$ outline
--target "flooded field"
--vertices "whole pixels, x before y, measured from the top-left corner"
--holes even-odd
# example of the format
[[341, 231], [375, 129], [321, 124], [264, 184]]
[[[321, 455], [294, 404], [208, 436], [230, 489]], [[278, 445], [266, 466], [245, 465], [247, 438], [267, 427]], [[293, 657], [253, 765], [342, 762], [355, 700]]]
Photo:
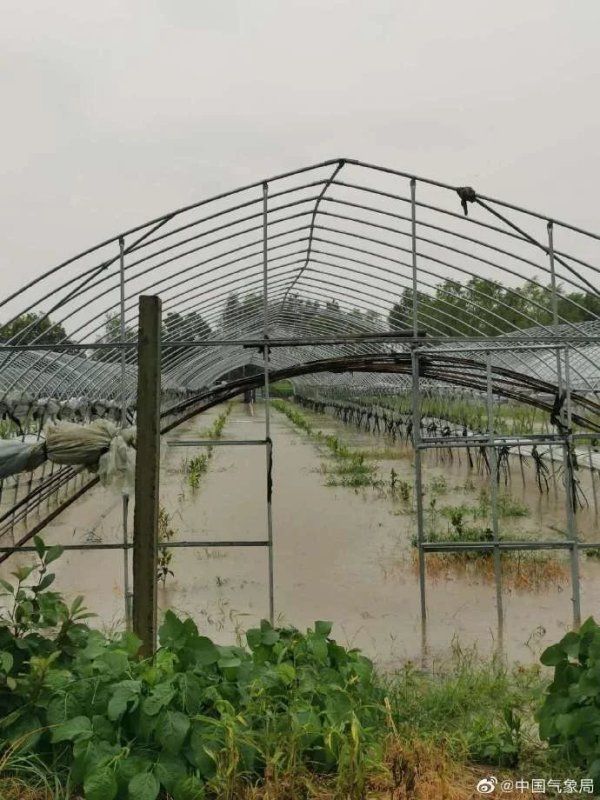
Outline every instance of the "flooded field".
[[[325, 435], [332, 434], [364, 452], [378, 477], [379, 488], [331, 485], [331, 459], [327, 449], [298, 429], [281, 413], [272, 411], [274, 452], [273, 522], [275, 546], [275, 604], [277, 621], [304, 627], [316, 619], [334, 620], [334, 634], [341, 643], [361, 647], [385, 668], [420, 657], [421, 635], [418, 582], [415, 567], [412, 452], [402, 445], [348, 427], [322, 415], [306, 414]], [[173, 448], [164, 442], [161, 471], [161, 503], [177, 540], [254, 540], [266, 538], [266, 473], [264, 447], [216, 447], [196, 490], [188, 484], [185, 462], [200, 453], [202, 448]], [[266, 547], [173, 548], [170, 574], [159, 585], [159, 604], [194, 616], [204, 633], [225, 643], [268, 613]], [[457, 641], [462, 646], [476, 645], [484, 654], [494, 646], [496, 635], [495, 589], [481, 561], [455, 565], [429, 554], [427, 592], [429, 652], [435, 658]], [[510, 659], [530, 660], [568, 629], [572, 618], [569, 562], [565, 552], [547, 554], [553, 570], [543, 571], [534, 586], [525, 587], [510, 571], [520, 572], [505, 554], [505, 648]], [[458, 523], [485, 526], [486, 478], [468, 467], [465, 454], [428, 453], [424, 462], [426, 525], [429, 531], [443, 531]], [[67, 552], [56, 565], [58, 587], [69, 596], [83, 593], [90, 608], [98, 614], [97, 624], [110, 628], [123, 622], [123, 554], [117, 551]], [[559, 474], [548, 494], [539, 495], [530, 463], [521, 467], [514, 458], [509, 483], [500, 489], [521, 513], [500, 518], [500, 531], [507, 538], [563, 539], [566, 528], [564, 500]], [[122, 542], [122, 501], [119, 494], [97, 487], [75, 502], [42, 533], [47, 543]], [[254, 439], [264, 437], [264, 409], [235, 402], [224, 428], [223, 439]], [[582, 617], [597, 614], [600, 598], [600, 561], [581, 556]], [[581, 470], [581, 485], [590, 505], [577, 514], [581, 538], [599, 541], [587, 471]], [[166, 439], [199, 437], [223, 409], [214, 409], [174, 430]], [[2, 575], [28, 556], [22, 554], [2, 566]], [[483, 504], [483, 517], [473, 516]]]

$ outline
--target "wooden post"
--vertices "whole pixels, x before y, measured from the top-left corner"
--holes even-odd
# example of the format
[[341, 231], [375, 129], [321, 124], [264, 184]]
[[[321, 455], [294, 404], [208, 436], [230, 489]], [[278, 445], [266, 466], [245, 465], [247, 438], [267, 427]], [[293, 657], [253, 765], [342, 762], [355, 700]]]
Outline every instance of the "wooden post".
[[137, 412], [137, 441], [133, 549], [133, 631], [142, 641], [141, 656], [146, 657], [153, 655], [156, 643], [157, 613], [157, 570], [160, 446], [161, 302], [158, 296], [140, 296], [139, 301]]

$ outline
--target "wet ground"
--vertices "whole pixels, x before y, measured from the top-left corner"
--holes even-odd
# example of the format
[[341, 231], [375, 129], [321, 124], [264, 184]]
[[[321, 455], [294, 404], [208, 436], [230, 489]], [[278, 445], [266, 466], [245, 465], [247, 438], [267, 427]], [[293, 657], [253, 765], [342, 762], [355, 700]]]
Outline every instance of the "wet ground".
[[[411, 540], [416, 526], [410, 500], [393, 499], [387, 490], [329, 487], [319, 465], [329, 460], [326, 452], [278, 412], [271, 412], [274, 449], [273, 523], [275, 547], [275, 604], [277, 620], [304, 627], [316, 619], [334, 620], [334, 634], [340, 642], [360, 647], [386, 668], [419, 657], [421, 642], [418, 583]], [[201, 452], [200, 448], [173, 448], [164, 443], [161, 470], [161, 503], [170, 515], [170, 523], [178, 540], [254, 540], [266, 538], [266, 471], [264, 447], [215, 447], [208, 470], [195, 491], [187, 483], [183, 461]], [[193, 615], [203, 632], [220, 641], [230, 640], [268, 614], [267, 548], [249, 547], [174, 548], [171, 568], [174, 572], [159, 589], [159, 605]], [[496, 640], [495, 586], [474, 569], [430, 573], [427, 585], [428, 643], [431, 656], [443, 653], [455, 641], [488, 652]], [[535, 592], [508, 587], [504, 590], [505, 646], [510, 659], [530, 660], [569, 628], [572, 617], [570, 582], [557, 580]], [[123, 552], [67, 552], [56, 564], [57, 586], [69, 596], [85, 594], [88, 606], [98, 614], [97, 624], [109, 628], [123, 623]], [[122, 541], [122, 501], [120, 496], [98, 486], [71, 506], [43, 531], [46, 543], [115, 542]], [[567, 525], [559, 475], [556, 490], [540, 497], [530, 465], [522, 473], [515, 459], [508, 488], [512, 497], [529, 506], [529, 516], [502, 520], [500, 529], [512, 538], [562, 539]], [[444, 505], [475, 504], [486, 478], [467, 468], [465, 453], [450, 459], [440, 453], [426, 456], [424, 472], [426, 513], [429, 526], [449, 525], [439, 514]], [[399, 447], [390, 449], [383, 437], [374, 437], [327, 418], [308, 414], [323, 430], [370, 451], [378, 474], [385, 485], [393, 468], [399, 479], [413, 483], [412, 453]], [[224, 439], [252, 439], [264, 437], [264, 410], [235, 403], [224, 430]], [[582, 616], [598, 613], [600, 598], [600, 562], [581, 558]], [[166, 439], [200, 437], [222, 409], [215, 409], [174, 430]], [[582, 538], [600, 541], [592, 508], [577, 514]], [[22, 555], [0, 568], [3, 576], [18, 561], [30, 560]], [[569, 562], [559, 553], [555, 557], [568, 578]], [[592, 506], [590, 486], [581, 485]]]

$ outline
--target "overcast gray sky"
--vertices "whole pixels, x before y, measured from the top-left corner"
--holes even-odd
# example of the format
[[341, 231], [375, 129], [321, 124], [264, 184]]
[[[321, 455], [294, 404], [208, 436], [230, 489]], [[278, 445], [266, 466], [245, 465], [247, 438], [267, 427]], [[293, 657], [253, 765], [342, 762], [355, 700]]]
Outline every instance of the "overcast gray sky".
[[458, 184], [471, 184], [484, 193], [542, 210], [599, 231], [600, 138], [599, 63], [600, 0], [272, 0], [70, 0], [3, 2], [0, 27], [2, 99], [1, 196], [2, 294], [84, 247], [164, 211], [265, 176], [332, 157], [354, 157]]

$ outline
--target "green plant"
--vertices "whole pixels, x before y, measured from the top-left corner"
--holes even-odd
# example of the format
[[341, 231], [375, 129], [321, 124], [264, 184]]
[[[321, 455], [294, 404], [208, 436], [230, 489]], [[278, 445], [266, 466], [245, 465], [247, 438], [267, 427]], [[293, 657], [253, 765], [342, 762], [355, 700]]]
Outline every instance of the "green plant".
[[[194, 490], [199, 488], [202, 476], [206, 474], [208, 470], [210, 460], [213, 454], [213, 447], [208, 445], [205, 452], [183, 463], [188, 485]], [[232, 404], [228, 404], [225, 410], [219, 414], [211, 426], [202, 433], [208, 440], [221, 439], [225, 425], [233, 407]]]
[[600, 696], [600, 627], [590, 616], [577, 631], [570, 631], [557, 643], [549, 647], [542, 653], [541, 663], [554, 669], [554, 678], [548, 689], [543, 703], [537, 715], [540, 728], [540, 737], [564, 751], [568, 757], [585, 768], [588, 775], [596, 781], [600, 779], [600, 708], [598, 703]]
[[429, 488], [433, 495], [441, 495], [446, 493], [448, 489], [446, 478], [443, 476], [434, 476], [431, 481]]
[[[507, 491], [498, 491], [496, 499], [496, 506], [498, 517], [523, 517], [529, 515], [529, 510], [527, 506], [516, 499]], [[491, 499], [489, 490], [484, 488], [480, 491], [478, 505], [472, 509], [473, 517], [488, 517], [491, 513]]]
[[272, 399], [271, 404], [276, 410], [283, 414], [295, 425], [310, 435], [313, 433], [313, 428], [306, 416], [290, 405], [290, 403], [280, 399]]
[[[159, 545], [171, 541], [175, 536], [177, 532], [171, 524], [171, 516], [162, 505], [159, 507], [158, 530], [158, 539]], [[164, 546], [159, 549], [157, 564], [157, 576], [164, 586], [168, 576], [174, 577], [174, 573], [170, 567], [172, 560], [172, 554], [171, 550]]]
[[[346, 650], [330, 638], [331, 623], [319, 622], [304, 634], [293, 628], [274, 629], [267, 621], [246, 633], [248, 648], [217, 645], [199, 633], [192, 619], [181, 620], [168, 610], [160, 629], [160, 649], [150, 661], [136, 658], [140, 642], [127, 632], [111, 639], [83, 624], [80, 601], [71, 610], [38, 579], [25, 583], [35, 570], [15, 572], [16, 585], [2, 583], [8, 595], [15, 600], [0, 631], [0, 744], [6, 754], [10, 752], [15, 776], [14, 750], [31, 753], [47, 771], [75, 790], [82, 788], [87, 800], [155, 800], [163, 790], [177, 800], [200, 797], [205, 793], [226, 798], [237, 798], [245, 785], [304, 772], [332, 776], [349, 797], [361, 798], [372, 758], [380, 750], [375, 732], [382, 719], [381, 693], [375, 684], [372, 664], [357, 651]], [[38, 572], [59, 552], [46, 549], [39, 539], [40, 562]], [[16, 609], [33, 600], [24, 617]], [[48, 637], [39, 634], [50, 625]]]
[[202, 454], [191, 459], [187, 463], [187, 477], [189, 486], [193, 489], [197, 489], [199, 486], [201, 476], [207, 472], [209, 458], [208, 454]]

